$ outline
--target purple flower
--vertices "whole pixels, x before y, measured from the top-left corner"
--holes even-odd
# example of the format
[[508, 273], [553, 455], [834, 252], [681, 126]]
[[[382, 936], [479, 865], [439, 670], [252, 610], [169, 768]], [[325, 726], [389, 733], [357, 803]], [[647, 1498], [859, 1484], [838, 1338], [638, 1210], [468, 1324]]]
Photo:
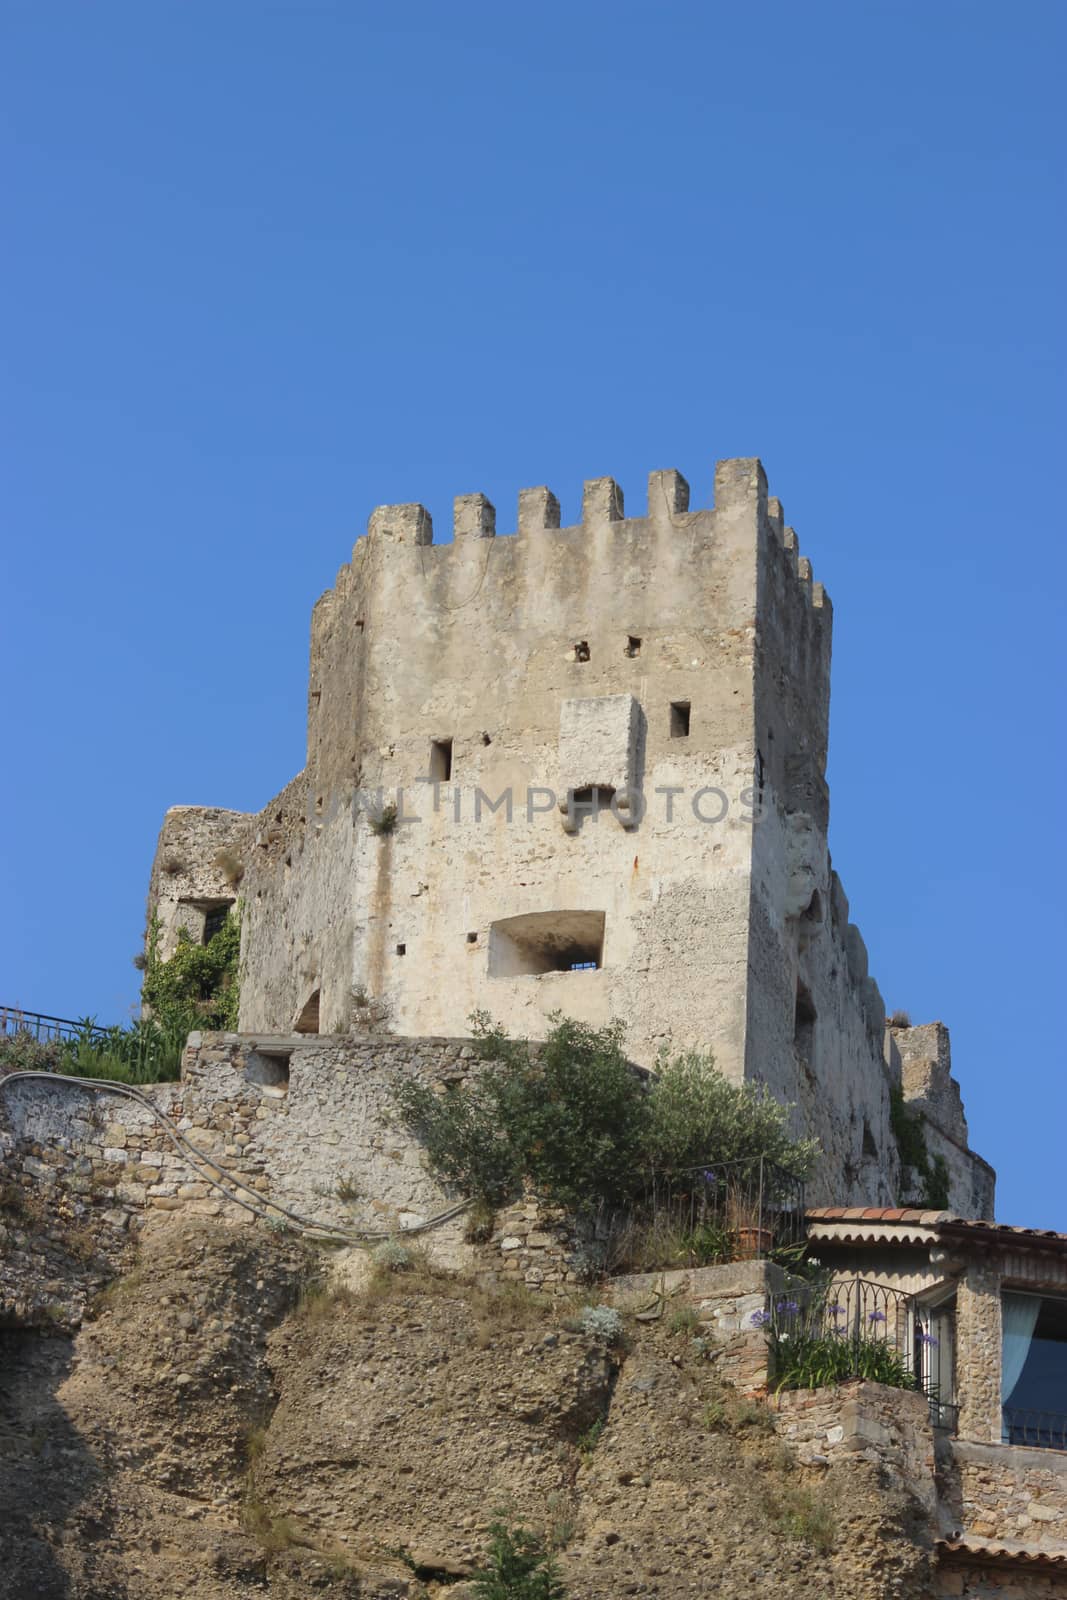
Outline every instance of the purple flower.
[[921, 1334], [920, 1342], [924, 1345], [932, 1348], [939, 1346], [939, 1340], [934, 1336], [928, 1333]]
[[827, 1307], [827, 1313], [835, 1317], [846, 1316], [846, 1308], [838, 1303]]
[[795, 1316], [799, 1311], [799, 1306], [796, 1301], [791, 1299], [777, 1302], [775, 1308], [776, 1312], [780, 1315], [787, 1316]]
[[868, 1317], [868, 1321], [872, 1323], [883, 1323], [887, 1321], [885, 1313], [879, 1310], [873, 1310]]
[[750, 1322], [753, 1327], [759, 1327], [763, 1326], [770, 1321], [770, 1312], [759, 1310], [751, 1314]]
[[703, 1178], [706, 1184], [711, 1185], [717, 1183], [717, 1177], [715, 1173], [712, 1169], [705, 1169], [703, 1172]]

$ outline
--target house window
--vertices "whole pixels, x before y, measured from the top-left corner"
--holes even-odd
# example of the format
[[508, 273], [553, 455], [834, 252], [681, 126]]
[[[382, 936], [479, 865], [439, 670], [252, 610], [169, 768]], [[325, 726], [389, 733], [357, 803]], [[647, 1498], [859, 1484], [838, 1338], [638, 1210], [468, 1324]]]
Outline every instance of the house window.
[[1006, 1292], [1002, 1297], [1002, 1373], [1003, 1443], [1067, 1450], [1067, 1300]]
[[690, 702], [686, 701], [670, 702], [670, 738], [688, 738], [690, 733]]
[[918, 1378], [921, 1389], [929, 1397], [931, 1421], [934, 1427], [955, 1431], [959, 1410], [955, 1402], [955, 1297], [953, 1293], [948, 1299], [916, 1303], [913, 1324], [912, 1369]]
[[536, 912], [499, 920], [491, 925], [489, 935], [489, 977], [507, 977], [561, 972], [596, 971], [602, 966], [605, 918], [602, 911], [571, 910]]
[[453, 741], [449, 738], [431, 741], [429, 775], [432, 780], [443, 782], [451, 781], [452, 771]]

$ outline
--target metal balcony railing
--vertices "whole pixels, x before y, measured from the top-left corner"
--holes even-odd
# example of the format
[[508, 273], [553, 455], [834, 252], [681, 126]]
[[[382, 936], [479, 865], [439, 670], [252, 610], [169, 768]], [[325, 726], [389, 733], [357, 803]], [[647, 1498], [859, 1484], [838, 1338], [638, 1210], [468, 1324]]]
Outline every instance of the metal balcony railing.
[[643, 1191], [625, 1208], [605, 1208], [586, 1221], [586, 1247], [608, 1274], [697, 1266], [743, 1259], [765, 1259], [779, 1252], [802, 1251], [805, 1234], [805, 1183], [765, 1157], [735, 1163], [712, 1163], [684, 1170], [651, 1174]]
[[10, 1037], [19, 1034], [26, 1034], [38, 1042], [67, 1041], [107, 1035], [108, 1029], [97, 1024], [90, 1018], [80, 1020], [56, 1017], [31, 1011], [15, 1006], [0, 1006], [0, 1036]]
[[1067, 1450], [1067, 1414], [1048, 1410], [1004, 1406], [1003, 1411], [1003, 1442], [1015, 1445], [1062, 1450]]

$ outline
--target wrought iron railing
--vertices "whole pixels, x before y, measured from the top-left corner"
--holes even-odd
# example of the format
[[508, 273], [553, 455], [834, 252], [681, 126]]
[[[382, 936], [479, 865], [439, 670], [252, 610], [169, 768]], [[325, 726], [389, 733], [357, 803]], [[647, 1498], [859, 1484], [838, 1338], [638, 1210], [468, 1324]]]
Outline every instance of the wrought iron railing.
[[7, 1036], [26, 1034], [39, 1042], [60, 1041], [83, 1039], [89, 1036], [104, 1036], [109, 1031], [89, 1018], [79, 1020], [56, 1017], [25, 1010], [20, 1007], [1, 1006], [0, 1011], [0, 1035]]
[[943, 1373], [951, 1381], [951, 1354], [946, 1350], [942, 1361], [941, 1338], [930, 1333], [923, 1310], [912, 1296], [877, 1282], [852, 1277], [795, 1284], [788, 1292], [771, 1298], [764, 1310], [753, 1315], [753, 1324], [765, 1326], [773, 1336], [776, 1377], [785, 1387], [820, 1387], [860, 1377], [922, 1392], [928, 1400], [932, 1425], [955, 1432], [959, 1412], [948, 1382], [942, 1382]]
[[779, 1253], [801, 1255], [805, 1238], [805, 1194], [803, 1181], [764, 1157], [742, 1162], [713, 1163], [680, 1171], [653, 1173], [641, 1193], [626, 1208], [604, 1208], [585, 1222], [585, 1247], [605, 1272], [615, 1273], [698, 1266], [741, 1259], [764, 1259]]
[[1016, 1445], [1067, 1450], [1067, 1414], [1046, 1410], [1005, 1406], [1003, 1410], [1003, 1442]]

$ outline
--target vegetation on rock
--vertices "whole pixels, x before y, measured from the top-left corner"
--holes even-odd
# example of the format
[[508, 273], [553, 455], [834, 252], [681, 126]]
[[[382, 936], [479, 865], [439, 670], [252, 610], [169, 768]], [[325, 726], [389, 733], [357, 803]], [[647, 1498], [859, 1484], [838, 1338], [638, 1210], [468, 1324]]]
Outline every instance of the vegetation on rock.
[[950, 1176], [945, 1158], [940, 1154], [931, 1157], [927, 1145], [923, 1113], [907, 1106], [901, 1086], [894, 1086], [890, 1092], [890, 1125], [900, 1158], [904, 1183], [910, 1169], [919, 1190], [916, 1198], [919, 1204], [935, 1209], [945, 1209], [949, 1204]]
[[489, 1526], [490, 1541], [487, 1564], [474, 1578], [470, 1587], [477, 1600], [563, 1600], [566, 1591], [559, 1577], [555, 1560], [540, 1537], [527, 1529], [510, 1527], [499, 1518]]

